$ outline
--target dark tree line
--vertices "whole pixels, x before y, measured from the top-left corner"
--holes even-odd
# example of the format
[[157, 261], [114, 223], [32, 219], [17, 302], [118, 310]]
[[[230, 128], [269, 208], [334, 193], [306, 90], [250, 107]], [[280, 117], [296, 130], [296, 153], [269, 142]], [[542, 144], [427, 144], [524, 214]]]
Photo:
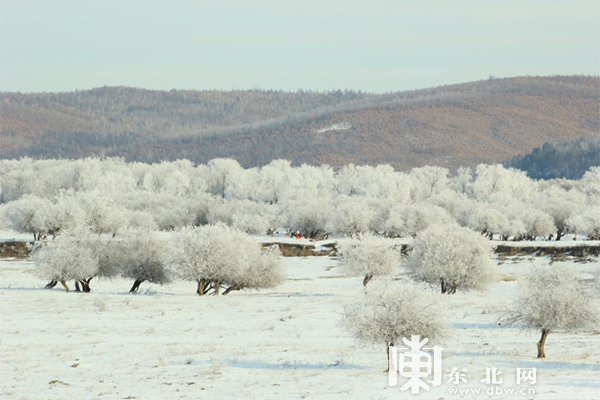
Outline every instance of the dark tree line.
[[527, 172], [530, 177], [534, 179], [553, 179], [557, 178], [580, 179], [589, 168], [595, 166], [600, 166], [600, 135], [594, 136], [585, 136], [573, 141], [564, 141], [556, 143], [545, 143], [542, 147], [536, 148], [529, 154], [512, 158], [505, 166], [516, 168]]

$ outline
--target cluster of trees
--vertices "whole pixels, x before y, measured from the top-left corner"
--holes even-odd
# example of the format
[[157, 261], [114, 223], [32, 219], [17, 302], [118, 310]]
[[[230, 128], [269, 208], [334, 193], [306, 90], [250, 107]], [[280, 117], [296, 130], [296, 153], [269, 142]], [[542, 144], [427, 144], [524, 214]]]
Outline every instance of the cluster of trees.
[[186, 228], [177, 231], [173, 244], [153, 232], [141, 230], [125, 230], [114, 237], [96, 234], [85, 228], [66, 230], [53, 240], [35, 249], [33, 256], [39, 277], [51, 281], [46, 287], [53, 287], [59, 282], [69, 292], [68, 281], [75, 280], [77, 291], [89, 292], [91, 279], [96, 278], [111, 279], [117, 277], [134, 280], [130, 292], [137, 292], [142, 283], [166, 284], [176, 279], [194, 282], [197, 286], [197, 295], [228, 293], [234, 290], [269, 288], [279, 285], [283, 278], [279, 249], [264, 248], [248, 235], [238, 230], [221, 224]]
[[[455, 294], [457, 290], [483, 290], [497, 280], [497, 273], [492, 261], [491, 244], [471, 229], [446, 225], [430, 226], [419, 235], [408, 254], [408, 259], [403, 262], [409, 276], [415, 283], [400, 285], [384, 280], [377, 281], [375, 287], [368, 287], [365, 300], [344, 309], [343, 321], [346, 328], [359, 342], [394, 346], [400, 339], [417, 335], [432, 342], [443, 340], [448, 334], [447, 324], [442, 295]], [[537, 358], [545, 358], [545, 343], [549, 333], [556, 330], [570, 331], [597, 324], [599, 320], [598, 310], [594, 303], [592, 294], [575, 269], [554, 265], [544, 270], [532, 270], [520, 285], [518, 297], [502, 319], [512, 325], [518, 325], [526, 329], [541, 332], [541, 338], [537, 345]], [[341, 264], [345, 271], [352, 275], [366, 275], [364, 285], [375, 275], [390, 275], [396, 272], [400, 258], [390, 239], [365, 236], [357, 238], [342, 250]], [[441, 295], [436, 295], [417, 284], [422, 283], [441, 287]]]
[[585, 136], [573, 141], [564, 141], [556, 143], [546, 143], [541, 148], [536, 148], [529, 154], [515, 157], [504, 164], [509, 167], [513, 167], [527, 172], [529, 176], [535, 179], [554, 179], [559, 178], [576, 179], [580, 179], [589, 168], [596, 166], [600, 166], [600, 135], [594, 136]]
[[591, 168], [579, 181], [534, 181], [521, 171], [497, 165], [480, 165], [474, 169], [463, 168], [452, 174], [443, 167], [423, 167], [400, 173], [387, 164], [374, 167], [351, 165], [335, 170], [328, 166], [292, 165], [286, 160], [276, 160], [262, 167], [244, 169], [233, 159], [215, 159], [204, 165], [197, 166], [186, 160], [156, 164], [128, 163], [121, 159], [39, 160], [25, 159], [0, 161], [0, 221], [3, 226], [34, 235], [35, 239], [53, 236], [64, 230], [84, 226], [96, 233], [116, 234], [129, 228], [167, 231], [185, 227], [221, 223], [252, 234], [265, 234], [268, 228], [283, 227], [300, 231], [304, 237], [317, 238], [328, 233], [350, 235], [374, 233], [394, 237], [416, 237], [431, 225], [452, 224], [472, 229], [491, 239], [517, 240], [552, 239], [560, 240], [567, 233], [591, 239], [600, 238], [600, 167]]

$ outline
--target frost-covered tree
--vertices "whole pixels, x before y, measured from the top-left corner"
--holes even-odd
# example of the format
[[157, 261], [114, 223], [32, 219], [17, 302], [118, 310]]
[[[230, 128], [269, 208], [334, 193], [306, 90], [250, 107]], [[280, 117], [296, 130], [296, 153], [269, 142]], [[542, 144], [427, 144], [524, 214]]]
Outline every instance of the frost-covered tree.
[[330, 218], [329, 231], [349, 235], [361, 233], [369, 231], [376, 216], [376, 211], [369, 203], [368, 199], [353, 197], [347, 197], [342, 199], [338, 199], [336, 202]]
[[27, 195], [19, 199], [2, 206], [0, 210], [2, 218], [6, 223], [9, 228], [21, 233], [32, 233], [34, 240], [40, 240], [49, 234], [53, 234], [53, 229], [56, 225], [54, 220], [56, 216], [56, 210], [54, 204], [49, 200], [35, 196]]
[[89, 245], [89, 231], [82, 229], [64, 231], [60, 236], [49, 242], [36, 251], [33, 256], [34, 262], [37, 268], [37, 272], [38, 276], [52, 282], [60, 282], [68, 293], [69, 289], [66, 283], [69, 279], [77, 282], [86, 281], [90, 278], [97, 275], [99, 266], [98, 260], [94, 251]]
[[137, 291], [143, 282], [148, 282], [158, 284], [165, 284], [171, 281], [172, 277], [171, 269], [167, 261], [169, 249], [167, 241], [158, 237], [154, 232], [135, 230], [126, 230], [122, 235], [117, 242], [117, 250], [120, 254], [118, 258], [120, 277], [135, 280], [130, 290], [131, 294]]
[[521, 218], [525, 227], [525, 238], [529, 240], [534, 240], [539, 237], [549, 237], [557, 231], [556, 227], [551, 216], [544, 212], [536, 209], [531, 208], [521, 213]]
[[568, 230], [567, 221], [571, 216], [578, 215], [578, 211], [582, 209], [586, 203], [586, 198], [584, 194], [577, 190], [564, 190], [557, 186], [552, 185], [539, 194], [535, 203], [539, 206], [541, 210], [551, 216], [556, 227], [556, 240], [559, 241]]
[[345, 308], [342, 321], [343, 325], [358, 342], [384, 345], [388, 354], [388, 367], [389, 365], [389, 346], [394, 346], [404, 337], [409, 338], [413, 335], [418, 335], [422, 338], [427, 338], [431, 344], [442, 339], [447, 335], [447, 329], [439, 296], [416, 286], [410, 285], [403, 286], [387, 283], [379, 285], [373, 285], [368, 290], [364, 300], [357, 304]]
[[343, 270], [352, 276], [364, 276], [363, 285], [366, 287], [369, 282], [373, 277], [392, 274], [399, 264], [400, 251], [395, 245], [393, 240], [377, 237], [372, 234], [364, 234], [355, 236], [352, 240], [345, 242], [340, 246], [341, 258], [340, 260]]
[[468, 224], [470, 228], [481, 233], [490, 239], [493, 239], [493, 235], [505, 232], [509, 224], [508, 218], [501, 211], [486, 204], [478, 204], [470, 210]]
[[309, 198], [311, 197], [288, 202], [285, 207], [285, 214], [287, 217], [287, 226], [293, 230], [297, 230], [301, 232], [302, 236], [312, 238], [316, 238], [326, 234], [332, 207], [332, 201], [326, 198]]
[[473, 170], [469, 167], [460, 167], [457, 171], [455, 176], [451, 180], [450, 186], [457, 192], [463, 194], [470, 194], [472, 190], [473, 178]]
[[206, 166], [207, 179], [210, 192], [219, 197], [224, 198], [228, 197], [228, 195], [240, 181], [243, 169], [235, 159], [229, 159], [218, 158], [210, 161]]
[[522, 325], [525, 329], [541, 331], [541, 337], [537, 345], [537, 358], [545, 358], [545, 343], [549, 333], [556, 330], [572, 331], [587, 326], [593, 326], [599, 322], [597, 309], [587, 293], [587, 289], [580, 279], [576, 269], [558, 265], [554, 265], [543, 270], [532, 271], [521, 284], [519, 296], [507, 315], [508, 323]]
[[293, 168], [288, 160], [274, 160], [260, 169], [258, 179], [258, 187], [260, 188], [261, 200], [270, 203], [278, 203], [281, 199], [287, 189], [290, 180], [294, 174]]
[[587, 236], [589, 240], [600, 240], [600, 206], [595, 206], [591, 207], [586, 207], [577, 214], [569, 218], [566, 223], [570, 231], [578, 235]]
[[263, 203], [258, 203], [248, 200], [229, 200], [227, 201], [217, 201], [213, 202], [207, 213], [207, 223], [212, 224], [222, 223], [231, 226], [235, 227], [245, 232], [255, 234], [265, 233], [267, 229], [276, 226], [277, 222], [277, 218], [274, 214], [274, 207]]
[[418, 236], [413, 245], [406, 265], [412, 276], [417, 280], [426, 282], [432, 285], [441, 284], [441, 293], [453, 294], [458, 290], [479, 290], [483, 289], [495, 281], [495, 270], [492, 260], [492, 248], [489, 242], [479, 234], [469, 229], [456, 226], [435, 225], [425, 230]]
[[413, 190], [411, 194], [414, 201], [422, 201], [436, 194], [442, 193], [443, 191], [447, 189], [449, 181], [448, 176], [449, 171], [446, 168], [434, 166], [427, 166], [413, 169], [410, 174], [412, 181]]
[[198, 227], [190, 227], [184, 228], [177, 232], [171, 261], [182, 279], [198, 283], [197, 294], [202, 296], [213, 290], [215, 295], [219, 294], [222, 288], [226, 288], [225, 293], [235, 290], [239, 290], [247, 288], [255, 289], [272, 287], [281, 282], [282, 278], [281, 264], [278, 257], [270, 250], [263, 251], [259, 243], [246, 234], [236, 229], [221, 224]]
[[100, 234], [102, 233], [115, 234], [126, 225], [126, 212], [125, 208], [116, 202], [108, 195], [112, 192], [93, 191], [95, 192], [88, 192], [78, 193], [76, 197], [78, 202], [84, 211], [86, 224], [90, 227], [93, 232]]
[[580, 190], [586, 194], [589, 199], [593, 201], [594, 205], [600, 206], [600, 166], [596, 166], [589, 169], [584, 175], [579, 183]]
[[430, 204], [421, 202], [416, 204], [395, 206], [390, 210], [388, 219], [385, 225], [387, 232], [395, 235], [416, 237], [421, 232], [430, 226], [440, 224], [452, 224], [454, 221], [447, 211], [440, 207]]
[[475, 170], [475, 175], [474, 180], [471, 186], [474, 198], [480, 201], [489, 201], [498, 196], [506, 195], [512, 199], [521, 200], [526, 200], [531, 198], [535, 192], [536, 188], [532, 180], [528, 178], [525, 172], [514, 169], [506, 169], [500, 164], [495, 165], [479, 164]]

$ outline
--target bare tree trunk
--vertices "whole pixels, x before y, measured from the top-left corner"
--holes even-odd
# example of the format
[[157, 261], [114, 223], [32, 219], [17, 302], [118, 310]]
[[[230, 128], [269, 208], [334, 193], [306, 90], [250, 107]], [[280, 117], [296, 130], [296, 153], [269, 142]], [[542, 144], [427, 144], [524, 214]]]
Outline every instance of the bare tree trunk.
[[50, 281], [45, 287], [47, 289], [51, 289], [55, 287], [57, 285], [58, 281], [54, 280]]
[[209, 282], [204, 279], [200, 279], [199, 281], [198, 279], [197, 294], [200, 296], [202, 296], [206, 294], [209, 288], [208, 286]]
[[371, 273], [367, 273], [363, 281], [363, 285], [366, 289], [368, 282], [373, 278], [373, 275]]
[[75, 280], [75, 291], [79, 293], [80, 292], [81, 292], [80, 286], [79, 285], [79, 281], [77, 280]]
[[543, 329], [542, 331], [542, 335], [540, 340], [537, 344], [538, 353], [537, 358], [545, 358], [545, 351], [544, 353], [545, 342], [549, 332], [548, 330]]
[[84, 291], [85, 292], [90, 292], [91, 290], [90, 286], [89, 285], [91, 281], [94, 277], [93, 276], [85, 280]]
[[240, 287], [236, 285], [232, 285], [223, 292], [223, 295], [226, 295], [232, 291], [241, 290], [241, 288]]
[[60, 281], [60, 282], [64, 288], [65, 288], [66, 292], [70, 292], [69, 288], [66, 283], [65, 281]]
[[213, 295], [215, 295], [215, 296], [220, 294], [220, 282], [218, 281], [214, 281], [214, 291]]
[[447, 288], [446, 284], [443, 279], [439, 280], [441, 281], [441, 293], [444, 294], [447, 292]]
[[129, 293], [137, 292], [140, 286], [144, 281], [145, 280], [136, 279], [132, 287], [129, 292], [131, 292]]
[[390, 347], [395, 345], [393, 344], [395, 343], [389, 343], [386, 350], [387, 354], [387, 368], [382, 372], [389, 372], [390, 366]]

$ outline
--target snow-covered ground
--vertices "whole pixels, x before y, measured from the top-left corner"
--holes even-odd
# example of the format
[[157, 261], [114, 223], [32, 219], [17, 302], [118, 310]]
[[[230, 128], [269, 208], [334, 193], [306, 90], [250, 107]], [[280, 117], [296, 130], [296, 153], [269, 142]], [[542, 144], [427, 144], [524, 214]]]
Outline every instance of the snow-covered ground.
[[336, 123], [328, 127], [316, 130], [315, 133], [319, 134], [324, 133], [330, 131], [338, 131], [351, 129], [353, 127], [351, 124], [344, 122], [340, 122], [342, 123]]
[[[54, 290], [43, 290], [45, 282], [35, 277], [32, 261], [0, 260], [0, 397], [10, 399], [199, 399], [302, 399], [458, 399], [483, 398], [596, 399], [600, 397], [600, 328], [595, 327], [575, 333], [551, 332], [546, 345], [547, 360], [535, 359], [538, 333], [527, 333], [497, 323], [506, 305], [515, 297], [517, 282], [528, 269], [540, 267], [550, 261], [549, 257], [537, 258], [518, 256], [498, 259], [499, 269], [504, 277], [487, 292], [460, 293], [443, 298], [453, 336], [443, 344], [443, 385], [417, 395], [388, 386], [384, 346], [359, 347], [340, 326], [340, 315], [345, 306], [360, 300], [364, 295], [361, 278], [346, 277], [340, 272], [337, 259], [326, 257], [284, 258], [288, 280], [276, 289], [257, 292], [236, 292], [220, 297], [197, 297], [194, 283], [178, 282], [164, 287], [144, 283], [138, 295], [127, 294], [131, 281], [93, 281], [91, 294], [67, 293], [58, 285]], [[494, 367], [503, 372], [500, 388], [535, 389], [535, 395], [486, 395], [489, 386], [480, 382], [487, 367]], [[537, 384], [515, 384], [515, 372], [515, 368], [537, 368]], [[600, 262], [596, 259], [588, 263], [573, 263], [587, 279], [600, 271]], [[446, 382], [452, 367], [467, 370], [467, 382], [457, 386]], [[483, 394], [450, 394], [452, 388], [481, 388]], [[405, 280], [400, 272], [398, 285]]]

